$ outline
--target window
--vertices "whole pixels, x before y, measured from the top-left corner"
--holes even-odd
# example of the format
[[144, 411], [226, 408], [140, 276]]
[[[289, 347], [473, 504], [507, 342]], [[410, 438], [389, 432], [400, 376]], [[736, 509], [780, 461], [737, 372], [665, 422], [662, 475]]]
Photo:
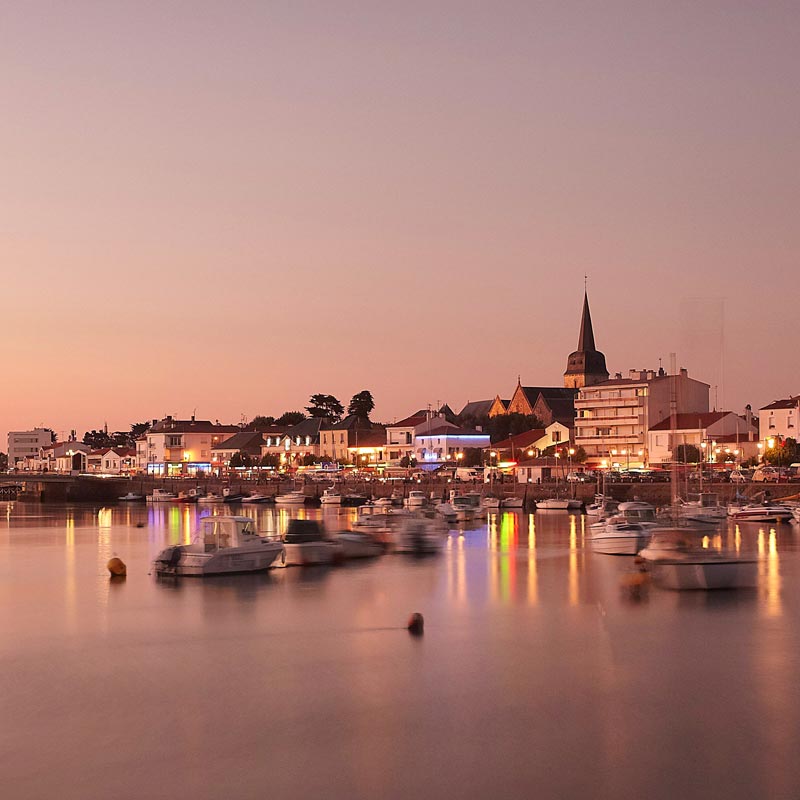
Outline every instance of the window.
[[180, 447], [182, 443], [182, 436], [178, 435], [170, 435], [166, 437], [167, 439], [167, 447]]
[[561, 438], [561, 432], [557, 430], [552, 432], [552, 439], [554, 443], [559, 442]]

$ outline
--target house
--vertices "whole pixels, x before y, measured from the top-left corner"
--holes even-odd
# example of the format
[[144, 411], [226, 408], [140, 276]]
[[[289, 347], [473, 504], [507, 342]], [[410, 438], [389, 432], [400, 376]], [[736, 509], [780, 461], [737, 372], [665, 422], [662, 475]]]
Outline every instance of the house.
[[798, 421], [800, 417], [800, 396], [791, 396], [784, 399], [775, 401], [759, 410], [759, 437], [762, 443], [770, 438], [781, 439], [791, 438], [798, 441]]
[[363, 441], [366, 434], [371, 434], [378, 431], [382, 434], [384, 445], [386, 441], [386, 432], [384, 426], [374, 423], [364, 416], [349, 415], [339, 422], [333, 423], [326, 421], [320, 431], [320, 453], [322, 457], [334, 461], [347, 461], [350, 457], [350, 449], [359, 445], [359, 440]]
[[426, 425], [420, 432], [415, 435], [415, 457], [418, 464], [423, 468], [433, 469], [449, 461], [459, 461], [463, 456], [465, 450], [474, 448], [485, 449], [490, 446], [490, 438], [488, 434], [476, 429], [461, 428], [437, 419], [431, 426]]
[[442, 412], [433, 412], [429, 410], [420, 410], [408, 417], [386, 426], [386, 459], [389, 463], [398, 464], [404, 458], [415, 458], [415, 440], [417, 435], [424, 432], [426, 428], [441, 427], [448, 427], [457, 428], [455, 424], [448, 422]]
[[[495, 404], [499, 402], [504, 409], [498, 413], [505, 413], [505, 408], [509, 401], [503, 401], [498, 398], [478, 401], [468, 401], [459, 413], [458, 418], [463, 421], [470, 420], [478, 420], [492, 416], [492, 410]], [[506, 406], [502, 406], [503, 402]]]
[[88, 453], [86, 461], [86, 471], [107, 474], [131, 474], [137, 470], [137, 448], [114, 447], [95, 450]]
[[356, 443], [355, 439], [352, 444], [348, 446], [348, 461], [359, 467], [372, 467], [384, 463], [387, 445], [387, 439], [386, 432], [381, 428], [361, 432]]
[[672, 395], [678, 414], [701, 414], [709, 411], [709, 385], [688, 377], [687, 369], [681, 369], [678, 374], [668, 376], [662, 368], [657, 371], [647, 370], [631, 370], [627, 379], [619, 374], [613, 379], [581, 387], [575, 403], [576, 414], [574, 440], [575, 446], [584, 448], [589, 466], [600, 466], [611, 463], [621, 463], [629, 467], [641, 467], [650, 464], [648, 452], [648, 430], [669, 417]]
[[320, 438], [320, 430], [327, 421], [320, 418], [310, 417], [293, 426], [287, 428], [281, 433], [271, 429], [262, 433], [265, 442], [261, 447], [261, 457], [270, 454], [278, 456], [281, 468], [287, 469], [299, 467], [309, 457], [317, 457], [321, 455]]
[[490, 452], [497, 454], [490, 460], [496, 463], [507, 461], [515, 461], [526, 458], [537, 457], [549, 448], [561, 445], [569, 446], [570, 442], [571, 429], [559, 422], [554, 422], [545, 428], [538, 428], [512, 436], [504, 440], [492, 444]]
[[649, 462], [651, 466], [663, 463], [671, 463], [674, 457], [673, 450], [683, 445], [696, 446], [704, 462], [742, 461], [758, 455], [758, 430], [754, 419], [741, 416], [729, 411], [714, 411], [705, 413], [685, 413], [676, 415], [674, 419], [669, 417], [652, 426], [648, 433], [648, 446]]
[[250, 459], [251, 463], [258, 464], [262, 457], [262, 446], [266, 443], [261, 431], [240, 431], [232, 436], [212, 446], [211, 455], [211, 471], [218, 475], [224, 474], [229, 470], [231, 458], [238, 453], [245, 455]]
[[50, 444], [40, 447], [36, 456], [28, 456], [19, 463], [24, 470], [67, 473], [87, 471], [88, 454], [92, 451], [90, 447], [74, 440]]
[[567, 466], [564, 459], [552, 457], [542, 457], [528, 458], [517, 463], [514, 468], [515, 480], [520, 483], [532, 483], [537, 484], [557, 480], [565, 480], [567, 472]]
[[187, 420], [174, 419], [171, 415], [159, 421], [154, 419], [150, 428], [144, 436], [137, 441], [137, 452], [141, 467], [150, 475], [170, 477], [174, 476], [203, 474], [211, 471], [212, 448], [241, 429], [237, 425], [223, 425], [206, 420], [196, 420], [194, 416]]

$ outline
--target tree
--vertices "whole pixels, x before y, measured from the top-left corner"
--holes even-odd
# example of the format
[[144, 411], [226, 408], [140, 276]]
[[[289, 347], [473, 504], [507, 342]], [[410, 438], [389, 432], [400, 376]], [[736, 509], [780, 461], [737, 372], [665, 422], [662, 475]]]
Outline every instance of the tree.
[[82, 442], [94, 450], [108, 448], [113, 446], [113, 441], [106, 431], [102, 430], [94, 430], [85, 432]]
[[485, 417], [482, 429], [489, 433], [492, 442], [496, 443], [523, 432], [545, 427], [540, 419], [534, 415], [526, 415], [514, 413], [490, 417]]
[[688, 444], [680, 444], [676, 449], [676, 458], [679, 463], [699, 463], [701, 459], [700, 449], [696, 445]]
[[417, 463], [416, 458], [407, 456], [403, 456], [400, 460], [400, 466], [404, 468], [415, 467]]
[[266, 453], [261, 457], [260, 462], [260, 467], [270, 467], [274, 468], [279, 466], [280, 462], [280, 456], [276, 453]]
[[146, 433], [151, 428], [151, 423], [147, 422], [142, 422], [138, 423], [132, 423], [130, 427], [130, 437], [131, 441], [134, 441]]
[[300, 411], [286, 411], [275, 422], [276, 425], [283, 426], [292, 426], [300, 423], [306, 418], [304, 413]]
[[307, 453], [302, 457], [302, 461], [301, 463], [305, 466], [310, 466], [320, 462], [321, 458], [311, 453]]
[[461, 466], [468, 467], [475, 467], [483, 465], [483, 451], [479, 448], [465, 448], [463, 452], [464, 456], [461, 462]]
[[248, 430], [257, 431], [265, 430], [275, 424], [275, 418], [271, 416], [256, 415], [250, 422], [247, 427]]
[[372, 394], [367, 390], [363, 390], [353, 396], [348, 406], [347, 413], [351, 415], [368, 419], [375, 406], [374, 400]]
[[333, 423], [340, 421], [343, 413], [344, 409], [340, 401], [335, 396], [320, 393], [312, 395], [310, 399], [310, 404], [306, 409], [311, 417], [325, 419]]
[[249, 454], [241, 451], [233, 454], [230, 460], [230, 467], [233, 468], [241, 467], [248, 468], [252, 466], [252, 460]]
[[775, 437], [772, 447], [767, 446], [764, 451], [764, 460], [771, 464], [778, 466], [787, 466], [800, 460], [800, 450], [795, 439], [791, 438], [783, 439]]
[[8, 468], [8, 457], [6, 453], [0, 452], [0, 471], [6, 471]]

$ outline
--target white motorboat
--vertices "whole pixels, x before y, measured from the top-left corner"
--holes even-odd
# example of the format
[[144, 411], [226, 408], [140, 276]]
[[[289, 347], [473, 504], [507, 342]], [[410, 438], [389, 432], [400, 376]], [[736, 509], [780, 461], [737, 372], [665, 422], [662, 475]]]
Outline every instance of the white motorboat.
[[449, 502], [440, 502], [435, 507], [435, 512], [447, 522], [455, 522], [457, 518], [457, 513], [454, 505]]
[[796, 522], [800, 522], [800, 505], [792, 507], [792, 511], [793, 521]]
[[222, 495], [214, 493], [209, 493], [198, 498], [198, 504], [211, 504], [222, 503], [226, 500]]
[[634, 556], [648, 544], [652, 535], [654, 525], [649, 523], [635, 522], [619, 522], [610, 524], [602, 523], [596, 523], [591, 526], [591, 534], [588, 540], [590, 549], [600, 554]]
[[597, 517], [602, 518], [607, 517], [617, 512], [619, 504], [617, 501], [602, 495], [595, 495], [595, 501], [586, 507], [586, 515], [590, 517]]
[[394, 503], [391, 497], [382, 497], [373, 500], [372, 505], [377, 508], [388, 508], [393, 507]]
[[327, 489], [325, 489], [320, 497], [320, 501], [322, 505], [342, 505], [342, 495], [332, 486]]
[[398, 529], [393, 541], [393, 548], [395, 552], [420, 556], [437, 554], [442, 550], [445, 532], [437, 522], [421, 516], [407, 518]]
[[536, 510], [569, 510], [569, 499], [549, 498], [537, 501], [536, 502]]
[[620, 502], [616, 513], [607, 519], [610, 521], [638, 522], [657, 524], [655, 507], [652, 504], [638, 500]]
[[154, 561], [154, 569], [158, 575], [201, 576], [258, 571], [268, 569], [282, 554], [284, 545], [278, 540], [261, 537], [257, 532], [254, 521], [247, 517], [211, 516], [201, 520], [199, 530], [191, 544], [170, 546], [161, 551]]
[[742, 507], [734, 506], [728, 506], [728, 517], [733, 520], [739, 522], [771, 522], [776, 523], [789, 521], [793, 516], [793, 509], [789, 506], [781, 504], [773, 504], [764, 503], [760, 504], [755, 504]]
[[[739, 557], [735, 552], [705, 548], [701, 546], [701, 536], [692, 536], [692, 531], [684, 528], [674, 528], [657, 532], [640, 554], [645, 561], [655, 583], [664, 588], [679, 590], [708, 590], [752, 587], [757, 584], [758, 564], [757, 559]], [[695, 529], [695, 533], [702, 533], [702, 529]]]
[[298, 490], [296, 491], [292, 491], [285, 494], [279, 495], [275, 498], [275, 505], [285, 506], [304, 505], [306, 501], [306, 497], [303, 491]]
[[152, 494], [147, 495], [146, 500], [151, 503], [160, 502], [175, 502], [179, 496], [173, 492], [157, 488], [154, 488]]
[[727, 517], [727, 508], [719, 504], [717, 493], [701, 493], [695, 497], [681, 504], [678, 508], [679, 515], [688, 521], [709, 524], [718, 524]]
[[449, 500], [457, 521], [471, 521], [478, 517], [481, 513], [481, 498], [479, 494], [471, 494], [459, 495], [452, 491]]
[[427, 503], [427, 499], [423, 491], [415, 490], [411, 490], [408, 495], [405, 501], [405, 506], [409, 508], [419, 508], [424, 507]]
[[273, 497], [270, 495], [266, 495], [262, 493], [255, 492], [242, 498], [242, 504], [261, 504], [273, 502]]
[[341, 554], [344, 559], [377, 557], [385, 552], [385, 547], [384, 543], [368, 533], [361, 531], [342, 531], [337, 535], [336, 540], [339, 544], [341, 548]]
[[500, 498], [494, 496], [488, 495], [482, 499], [481, 504], [483, 509], [490, 510], [500, 509], [501, 502]]
[[324, 564], [329, 564], [341, 557], [342, 549], [339, 543], [326, 537], [322, 526], [315, 520], [308, 520], [292, 519], [283, 540], [284, 554], [284, 565], [289, 566], [302, 566]]
[[130, 492], [125, 495], [118, 498], [119, 501], [132, 502], [140, 502], [145, 500], [144, 495], [133, 493], [135, 492]]

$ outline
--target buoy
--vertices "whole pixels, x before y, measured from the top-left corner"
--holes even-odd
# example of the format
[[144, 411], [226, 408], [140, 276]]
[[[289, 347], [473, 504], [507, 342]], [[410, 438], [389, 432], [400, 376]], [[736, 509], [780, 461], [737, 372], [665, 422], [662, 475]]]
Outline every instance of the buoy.
[[119, 557], [113, 557], [107, 562], [107, 567], [111, 575], [116, 577], [121, 576], [126, 576], [126, 565]]
[[415, 612], [410, 616], [407, 627], [408, 631], [413, 635], [418, 636], [422, 635], [424, 630], [424, 619], [422, 613]]
[[141, 528], [145, 527], [144, 523], [142, 522], [138, 522], [136, 525], [137, 528]]

